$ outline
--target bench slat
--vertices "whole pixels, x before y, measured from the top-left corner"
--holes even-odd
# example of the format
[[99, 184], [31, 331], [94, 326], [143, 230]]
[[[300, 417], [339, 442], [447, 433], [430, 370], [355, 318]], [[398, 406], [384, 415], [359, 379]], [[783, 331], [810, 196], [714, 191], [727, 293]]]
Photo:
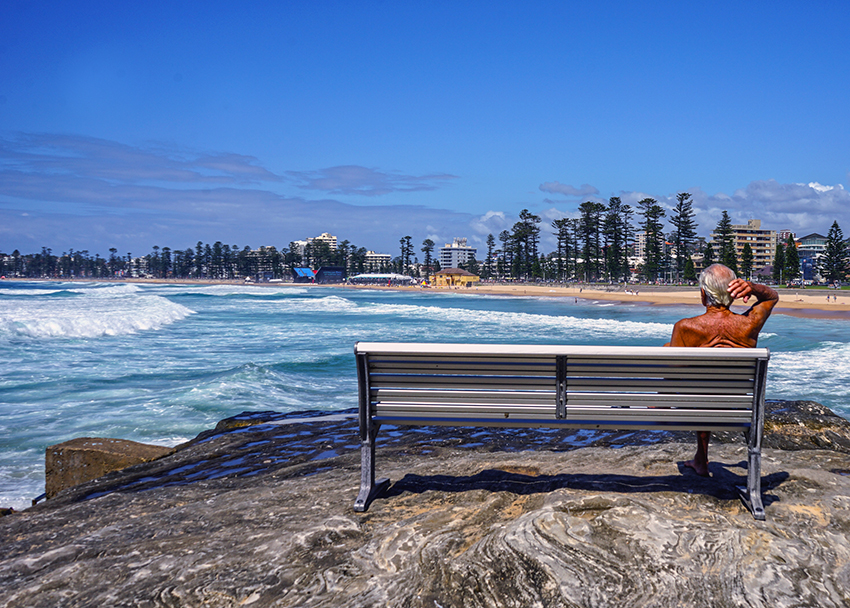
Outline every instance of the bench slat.
[[[709, 383], [703, 382], [696, 386], [686, 381], [676, 380], [667, 381], [631, 380], [611, 380], [605, 382], [593, 381], [568, 381], [568, 393], [595, 392], [622, 392], [652, 394], [657, 393], [702, 393], [709, 392], [723, 394], [752, 394], [753, 382], [717, 381]], [[507, 377], [450, 376], [381, 376], [371, 379], [370, 385], [374, 389], [398, 388], [425, 389], [479, 388], [483, 384], [491, 387], [545, 390], [555, 390], [555, 378], [547, 378], [545, 382], [535, 378]]]
[[[680, 394], [614, 393], [567, 393], [567, 407], [587, 405], [605, 405], [611, 407], [634, 406], [716, 408], [752, 409], [752, 395], [724, 395], [695, 393], [690, 395]], [[412, 403], [486, 403], [530, 402], [541, 403], [555, 402], [557, 396], [554, 391], [504, 391], [482, 390], [437, 390], [389, 388], [372, 390], [371, 403], [401, 402]]]
[[556, 372], [556, 366], [552, 364], [545, 366], [513, 366], [497, 364], [489, 365], [482, 364], [478, 365], [459, 362], [457, 365], [449, 365], [444, 363], [412, 364], [395, 365], [379, 364], [373, 365], [370, 371], [374, 374], [461, 374], [487, 376], [492, 375], [523, 375], [527, 376], [538, 375], [554, 376]]
[[468, 390], [459, 391], [447, 390], [393, 389], [381, 389], [373, 392], [372, 401], [382, 403], [390, 401], [421, 402], [449, 403], [456, 402], [485, 403], [512, 402], [522, 402], [555, 403], [557, 395], [554, 390], [544, 391], [502, 391]]
[[[681, 366], [671, 367], [639, 367], [635, 366], [609, 368], [601, 366], [588, 366], [574, 367], [570, 365], [567, 371], [567, 378], [582, 377], [603, 377], [607, 378], [626, 377], [638, 377], [682, 379], [739, 379], [754, 380], [754, 371], [752, 367], [724, 368], [720, 367], [702, 368], [690, 368]], [[377, 364], [371, 367], [372, 374], [413, 375], [472, 375], [484, 377], [494, 375], [555, 376], [555, 365], [542, 366], [473, 365], [462, 363], [452, 366], [442, 363], [430, 363], [421, 365], [412, 364], [396, 365]]]
[[[659, 422], [646, 421], [629, 423], [617, 421], [611, 422], [553, 420], [549, 418], [519, 418], [515, 417], [505, 418], [496, 417], [492, 418], [466, 418], [462, 419], [448, 418], [444, 419], [428, 416], [423, 418], [399, 416], [395, 417], [374, 416], [374, 420], [383, 424], [404, 425], [461, 426], [519, 428], [593, 429], [602, 431], [607, 430], [645, 430], [668, 431], [694, 431], [693, 423]], [[706, 423], [700, 426], [700, 430], [711, 431], [745, 431], [752, 426], [734, 423]]]
[[[575, 410], [568, 410], [566, 421], [575, 423], [580, 421], [613, 423], [617, 422], [629, 424], [675, 422], [684, 423], [693, 421], [702, 424], [718, 423], [748, 425], [751, 421], [751, 415], [745, 411], [736, 413], [725, 410], [718, 411], [658, 408], [580, 408]], [[422, 417], [453, 418], [459, 421], [472, 418], [526, 418], [531, 417], [556, 421], [554, 408], [519, 406], [511, 408], [503, 408], [492, 406], [447, 405], [442, 403], [437, 414], [425, 404], [408, 405], [398, 404], [389, 404], [376, 409], [373, 415], [380, 418], [395, 417]]]
[[417, 403], [383, 402], [374, 408], [375, 415], [385, 415], [389, 412], [404, 413], [428, 414], [440, 416], [452, 414], [457, 415], [475, 416], [487, 414], [512, 415], [523, 416], [534, 413], [542, 415], [547, 415], [554, 419], [556, 412], [554, 403], [544, 404], [505, 403], [499, 404], [465, 404], [429, 403], [425, 402]]
[[723, 368], [750, 367], [754, 365], [752, 357], [742, 358], [727, 358], [723, 355], [731, 349], [706, 349], [698, 352], [703, 353], [707, 351], [708, 355], [703, 355], [698, 358], [685, 357], [680, 355], [664, 357], [645, 357], [636, 353], [630, 357], [575, 357], [567, 355], [570, 366], [626, 366], [693, 367], [714, 366]]
[[741, 349], [736, 348], [720, 349], [697, 349], [682, 347], [581, 346], [569, 345], [488, 344], [357, 342], [355, 346], [355, 354], [367, 354], [371, 357], [398, 356], [481, 356], [490, 358], [499, 356], [516, 357], [536, 356], [541, 357], [566, 355], [572, 357], [602, 357], [612, 360], [619, 357], [625, 360], [637, 358], [643, 360], [654, 358], [674, 360], [682, 356], [686, 359], [752, 360], [754, 358], [769, 358], [769, 350], [765, 348]]
[[[459, 388], [463, 387], [478, 388], [482, 386], [482, 378], [477, 376], [378, 376], [370, 379], [370, 387], [375, 388]], [[507, 388], [512, 387], [543, 390], [556, 390], [556, 378], [512, 377], [487, 377], [486, 385]]]
[[[451, 367], [462, 365], [480, 366], [484, 367], [500, 365], [515, 367], [531, 366], [552, 367], [557, 356], [567, 358], [571, 367], [635, 368], [668, 367], [686, 368], [690, 367], [705, 368], [714, 367], [722, 369], [739, 368], [753, 368], [755, 359], [752, 355], [747, 357], [728, 358], [724, 355], [730, 351], [726, 349], [713, 349], [709, 350], [692, 351], [692, 355], [699, 353], [699, 357], [676, 355], [663, 358], [655, 357], [646, 357], [636, 352], [630, 357], [580, 357], [572, 356], [567, 353], [549, 356], [540, 356], [519, 351], [514, 353], [497, 356], [461, 355], [450, 353], [420, 356], [406, 355], [393, 356], [381, 355], [370, 355], [370, 368], [403, 366], [421, 368], [433, 365], [441, 365]], [[734, 349], [734, 351], [747, 350], [761, 350], [759, 349]]]
[[695, 386], [695, 382], [691, 380], [672, 379], [636, 378], [568, 378], [567, 383], [568, 390], [572, 391], [576, 390], [615, 391], [631, 392], [636, 391], [648, 391], [697, 390], [704, 388], [704, 392], [712, 392], [723, 389], [740, 392], [752, 392], [753, 386], [753, 380], [732, 380], [718, 379], [714, 380], [704, 379]]
[[752, 410], [752, 396], [742, 395], [693, 394], [661, 395], [632, 394], [616, 393], [569, 393], [567, 397], [567, 407], [590, 405], [605, 405], [611, 407], [629, 406], [680, 407], [731, 408]]
[[590, 421], [632, 423], [639, 423], [644, 421], [661, 422], [676, 422], [684, 424], [689, 421], [701, 423], [723, 423], [750, 424], [751, 416], [746, 413], [739, 415], [730, 415], [726, 412], [717, 413], [703, 410], [690, 411], [682, 409], [672, 410], [662, 410], [660, 414], [654, 410], [641, 411], [634, 408], [628, 415], [619, 415], [617, 409], [603, 408], [591, 410], [569, 411], [565, 420], [574, 422], [583, 420]]

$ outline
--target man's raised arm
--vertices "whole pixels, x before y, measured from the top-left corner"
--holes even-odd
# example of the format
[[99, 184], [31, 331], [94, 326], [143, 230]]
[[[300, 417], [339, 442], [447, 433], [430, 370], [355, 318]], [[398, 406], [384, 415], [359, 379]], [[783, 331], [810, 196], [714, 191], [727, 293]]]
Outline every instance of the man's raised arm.
[[746, 304], [750, 296], [754, 296], [757, 300], [752, 306], [750, 310], [745, 313], [753, 319], [761, 321], [760, 327], [771, 313], [779, 298], [778, 292], [768, 286], [736, 278], [729, 283], [728, 290], [733, 299], [742, 299]]

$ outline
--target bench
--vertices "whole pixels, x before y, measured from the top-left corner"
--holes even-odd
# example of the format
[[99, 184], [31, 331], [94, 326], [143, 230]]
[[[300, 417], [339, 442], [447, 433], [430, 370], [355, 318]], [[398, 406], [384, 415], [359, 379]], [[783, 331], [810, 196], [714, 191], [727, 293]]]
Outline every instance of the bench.
[[742, 500], [757, 520], [765, 519], [761, 493], [761, 448], [764, 419], [764, 395], [769, 349], [472, 344], [390, 343], [357, 342], [355, 346], [358, 380], [361, 455], [361, 487], [353, 509], [362, 513], [389, 485], [389, 479], [375, 479], [375, 443], [381, 424], [608, 429], [743, 431], [748, 445], [747, 488], [739, 488]]

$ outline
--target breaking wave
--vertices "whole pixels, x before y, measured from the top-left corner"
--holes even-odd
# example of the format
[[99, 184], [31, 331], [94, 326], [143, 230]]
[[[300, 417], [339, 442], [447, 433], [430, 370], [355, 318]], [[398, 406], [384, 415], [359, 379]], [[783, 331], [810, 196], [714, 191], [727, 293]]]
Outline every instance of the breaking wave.
[[81, 297], [69, 298], [48, 298], [7, 300], [0, 314], [0, 338], [10, 339], [17, 338], [91, 338], [132, 334], [140, 331], [155, 330], [183, 319], [194, 313], [188, 308], [160, 296], [138, 295], [138, 288], [125, 286], [78, 290]]

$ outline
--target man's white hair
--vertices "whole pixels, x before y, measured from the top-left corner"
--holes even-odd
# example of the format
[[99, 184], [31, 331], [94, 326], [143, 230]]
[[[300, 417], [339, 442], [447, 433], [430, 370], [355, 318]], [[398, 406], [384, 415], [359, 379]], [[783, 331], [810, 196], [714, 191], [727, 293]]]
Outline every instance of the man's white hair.
[[724, 265], [720, 264], [713, 264], [700, 273], [699, 282], [700, 286], [705, 294], [708, 305], [729, 308], [734, 300], [728, 290], [729, 283], [737, 277], [731, 269]]

